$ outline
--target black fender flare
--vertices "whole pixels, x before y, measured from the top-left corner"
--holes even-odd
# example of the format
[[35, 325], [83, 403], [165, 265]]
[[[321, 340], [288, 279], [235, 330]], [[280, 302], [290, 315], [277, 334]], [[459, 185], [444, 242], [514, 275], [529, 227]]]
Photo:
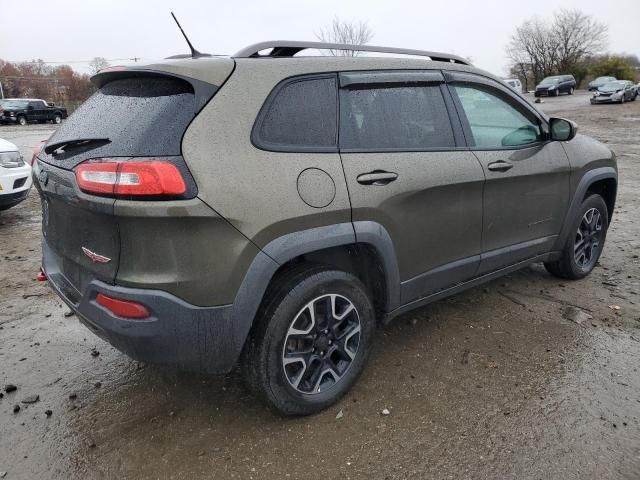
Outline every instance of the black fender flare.
[[290, 233], [272, 240], [259, 252], [251, 263], [236, 295], [232, 306], [233, 344], [239, 356], [265, 293], [273, 277], [280, 266], [299, 256], [328, 248], [359, 243], [364, 243], [374, 247], [382, 260], [387, 288], [387, 309], [391, 311], [399, 306], [400, 298], [400, 279], [395, 249], [387, 230], [379, 223], [367, 221], [361, 222], [348, 222], [324, 226]]
[[[583, 198], [591, 185], [599, 180], [608, 179], [613, 179], [617, 182], [618, 177], [616, 169], [609, 166], [597, 168], [586, 172], [579, 182], [572, 199], [563, 223], [563, 226], [556, 240], [553, 250], [558, 251], [562, 250], [570, 233], [571, 223], [571, 219], [575, 217], [582, 203]], [[610, 217], [613, 212], [609, 212]]]

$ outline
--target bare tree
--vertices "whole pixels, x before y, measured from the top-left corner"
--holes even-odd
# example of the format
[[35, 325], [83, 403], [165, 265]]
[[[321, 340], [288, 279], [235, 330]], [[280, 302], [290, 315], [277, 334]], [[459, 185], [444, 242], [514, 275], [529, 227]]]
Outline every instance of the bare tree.
[[[341, 20], [336, 16], [330, 26], [321, 29], [320, 32], [316, 33], [316, 37], [322, 42], [329, 43], [340, 43], [354, 45], [363, 45], [367, 43], [372, 39], [374, 35], [367, 23], [362, 21], [358, 22]], [[357, 56], [362, 52], [343, 50], [330, 50], [332, 56]]]
[[606, 47], [607, 26], [576, 10], [561, 10], [555, 14], [552, 23], [544, 22], [536, 18], [529, 20], [518, 26], [511, 38], [506, 50], [507, 55], [516, 71], [524, 75], [530, 74], [532, 81], [536, 83], [546, 76], [565, 73], [573, 73], [572, 69], [578, 69], [586, 58], [602, 51]]
[[550, 30], [556, 42], [558, 51], [557, 67], [558, 71], [562, 72], [573, 67], [586, 57], [595, 55], [602, 52], [606, 48], [607, 40], [607, 26], [587, 15], [577, 10], [562, 10], [556, 13]]
[[105, 58], [101, 57], [94, 57], [89, 63], [89, 67], [92, 74], [96, 74], [97, 73], [101, 70], [106, 68], [110, 66], [110, 64]]

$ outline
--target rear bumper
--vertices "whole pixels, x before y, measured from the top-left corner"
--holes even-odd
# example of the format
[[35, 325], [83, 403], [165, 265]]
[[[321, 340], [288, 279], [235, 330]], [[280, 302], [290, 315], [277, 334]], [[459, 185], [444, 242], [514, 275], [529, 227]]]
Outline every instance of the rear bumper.
[[[180, 369], [210, 373], [226, 373], [233, 367], [240, 353], [246, 334], [237, 329], [238, 324], [232, 321], [232, 306], [204, 307], [194, 306], [164, 291], [129, 288], [111, 285], [98, 280], [91, 281], [83, 294], [78, 292], [59, 270], [48, 253], [48, 246], [43, 241], [43, 267], [52, 288], [76, 314], [81, 322], [101, 338], [132, 358], [140, 361], [176, 367]], [[98, 293], [142, 303], [148, 307], [152, 317], [144, 320], [129, 320], [117, 316], [95, 302]], [[243, 336], [242, 341], [238, 342], [238, 337]]]

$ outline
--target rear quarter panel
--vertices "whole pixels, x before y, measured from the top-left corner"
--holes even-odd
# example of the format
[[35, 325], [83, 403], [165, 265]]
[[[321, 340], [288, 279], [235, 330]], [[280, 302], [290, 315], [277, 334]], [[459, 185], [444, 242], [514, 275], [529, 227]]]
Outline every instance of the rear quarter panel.
[[[265, 100], [273, 88], [284, 78], [301, 73], [297, 62], [272, 60], [238, 59], [235, 71], [209, 104], [196, 118], [187, 131], [183, 140], [183, 155], [198, 185], [200, 197], [259, 247], [263, 247], [272, 240], [284, 234], [330, 224], [350, 222], [350, 205], [339, 153], [306, 153], [272, 152], [259, 149], [251, 143], [250, 135], [256, 118]], [[309, 206], [299, 197], [297, 183], [301, 172], [309, 168], [320, 168], [330, 176], [335, 186], [335, 196], [329, 205], [319, 208]]]

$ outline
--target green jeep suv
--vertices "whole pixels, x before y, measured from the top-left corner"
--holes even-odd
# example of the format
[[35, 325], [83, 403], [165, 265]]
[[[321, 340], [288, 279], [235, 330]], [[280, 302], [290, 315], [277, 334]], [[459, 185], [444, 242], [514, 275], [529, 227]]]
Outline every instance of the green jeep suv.
[[[450, 54], [380, 47], [279, 41], [251, 45], [231, 57], [179, 56], [152, 64], [110, 68], [92, 77], [98, 90], [50, 137], [37, 157], [33, 175], [42, 200], [43, 258], [41, 274], [88, 328], [136, 360], [219, 374], [240, 365], [251, 389], [282, 414], [307, 415], [331, 405], [351, 387], [365, 366], [376, 328], [404, 312], [539, 261], [553, 274], [571, 280], [591, 272], [601, 254], [618, 187], [615, 157], [609, 148], [576, 132], [576, 125], [566, 119], [548, 118], [502, 81]], [[403, 56], [297, 56], [306, 49], [343, 49], [398, 54]]]

